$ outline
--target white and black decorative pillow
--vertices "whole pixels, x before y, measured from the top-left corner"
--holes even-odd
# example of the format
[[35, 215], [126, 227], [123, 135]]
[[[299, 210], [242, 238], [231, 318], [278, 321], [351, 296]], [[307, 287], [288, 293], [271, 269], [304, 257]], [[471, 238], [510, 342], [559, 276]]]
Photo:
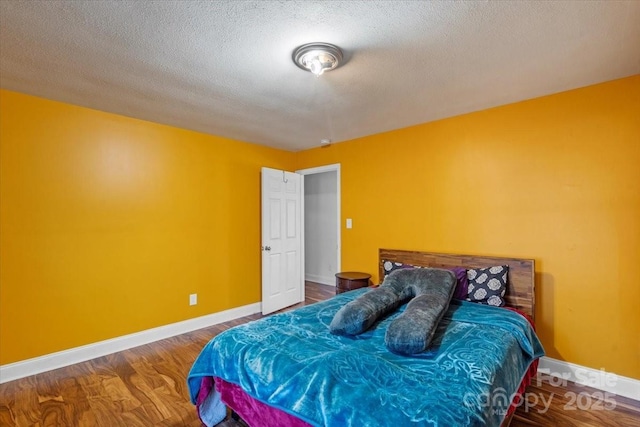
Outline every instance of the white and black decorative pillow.
[[399, 269], [405, 269], [416, 268], [416, 267], [411, 265], [385, 260], [383, 260], [383, 264], [384, 274], [385, 277], [392, 272]]
[[504, 297], [506, 293], [507, 285], [507, 281], [509, 266], [505, 265], [485, 268], [471, 269], [467, 269], [468, 287], [467, 301], [485, 304], [495, 306], [504, 306], [505, 302]]

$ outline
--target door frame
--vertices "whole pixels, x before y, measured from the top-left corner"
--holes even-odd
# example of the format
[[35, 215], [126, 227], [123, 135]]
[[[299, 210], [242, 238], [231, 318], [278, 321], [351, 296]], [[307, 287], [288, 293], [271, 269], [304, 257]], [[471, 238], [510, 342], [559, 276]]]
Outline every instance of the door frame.
[[[341, 185], [341, 164], [339, 163], [304, 169], [294, 171], [303, 176], [303, 183], [304, 181], [304, 176], [327, 172], [336, 172], [336, 191], [337, 221], [336, 240], [337, 244], [336, 253], [336, 264], [337, 272], [341, 272], [341, 191], [340, 193]], [[306, 280], [306, 273], [304, 269], [305, 259], [306, 254], [305, 247], [305, 237], [303, 233], [302, 249], [303, 279]], [[303, 222], [306, 214], [304, 204], [304, 188], [303, 186], [302, 203], [303, 209], [302, 214]]]

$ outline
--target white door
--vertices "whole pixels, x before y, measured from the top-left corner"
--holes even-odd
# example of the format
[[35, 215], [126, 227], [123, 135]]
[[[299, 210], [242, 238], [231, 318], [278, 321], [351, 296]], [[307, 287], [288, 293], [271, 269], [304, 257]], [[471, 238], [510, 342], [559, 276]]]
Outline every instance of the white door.
[[303, 209], [302, 197], [304, 181], [302, 176], [295, 173], [267, 168], [262, 168], [262, 313], [267, 314], [300, 302], [304, 300], [304, 286], [303, 225], [302, 221]]

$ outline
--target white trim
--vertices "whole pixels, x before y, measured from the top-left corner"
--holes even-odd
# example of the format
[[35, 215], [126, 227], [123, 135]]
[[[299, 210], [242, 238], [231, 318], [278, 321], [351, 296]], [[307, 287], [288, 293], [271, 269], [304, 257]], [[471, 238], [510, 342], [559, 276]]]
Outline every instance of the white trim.
[[316, 275], [308, 273], [306, 273], [306, 275], [305, 280], [326, 285], [333, 286], [335, 287], [335, 277]]
[[118, 337], [42, 356], [0, 366], [0, 384], [33, 375], [67, 366], [128, 349], [225, 322], [261, 312], [261, 303], [251, 304], [195, 318]]
[[555, 359], [548, 357], [541, 357], [539, 365], [538, 372], [573, 382], [577, 384], [591, 387], [635, 400], [640, 401], [640, 380], [622, 376], [607, 372], [603, 369], [597, 370], [572, 363]]
[[[255, 303], [135, 333], [46, 355], [0, 366], [0, 384], [33, 375], [67, 366], [171, 337], [261, 312], [261, 303]], [[608, 392], [635, 400], [640, 402], [640, 380], [613, 374], [603, 369], [599, 370], [547, 357], [541, 357], [537, 372]]]
[[305, 240], [305, 192], [304, 188], [305, 184], [305, 176], [296, 172], [296, 174], [300, 175], [300, 187], [299, 191], [300, 211], [299, 225], [300, 231], [300, 275], [301, 283], [300, 302], [304, 302], [306, 298], [305, 271], [306, 267]]
[[302, 175], [307, 175], [336, 171], [336, 184], [337, 226], [337, 231], [336, 265], [336, 269], [339, 273], [341, 270], [341, 229], [342, 225], [341, 214], [341, 163], [327, 165], [304, 169], [295, 172]]

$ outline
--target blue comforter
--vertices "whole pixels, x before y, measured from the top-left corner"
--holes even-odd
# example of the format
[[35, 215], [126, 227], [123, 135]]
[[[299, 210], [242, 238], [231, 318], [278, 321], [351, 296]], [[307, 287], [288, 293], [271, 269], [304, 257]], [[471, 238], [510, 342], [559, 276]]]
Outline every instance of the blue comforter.
[[401, 356], [389, 352], [383, 342], [387, 325], [402, 312], [402, 308], [374, 325], [369, 331], [355, 337], [337, 336], [330, 334], [328, 326], [338, 309], [367, 290], [361, 289], [339, 295], [329, 300], [295, 310], [267, 317], [223, 332], [209, 342], [194, 363], [188, 378], [191, 400], [195, 403], [202, 376], [213, 376], [241, 386], [250, 396], [287, 412], [315, 426], [402, 426], [407, 424], [430, 426], [499, 426], [508, 408], [511, 398], [532, 361], [543, 355], [542, 346], [527, 320], [515, 313], [504, 309], [454, 300], [440, 322], [432, 344], [426, 352], [416, 356]]

